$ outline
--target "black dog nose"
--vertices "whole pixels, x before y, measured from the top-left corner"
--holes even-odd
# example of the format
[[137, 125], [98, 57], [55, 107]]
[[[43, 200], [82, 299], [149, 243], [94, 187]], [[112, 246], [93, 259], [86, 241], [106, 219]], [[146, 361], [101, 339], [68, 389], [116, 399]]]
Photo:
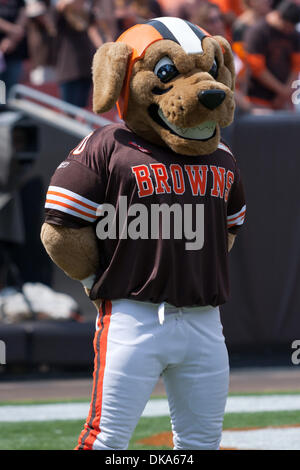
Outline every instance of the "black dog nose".
[[207, 108], [211, 110], [213, 110], [219, 106], [224, 100], [226, 98], [226, 94], [224, 91], [215, 89], [211, 89], [211, 90], [202, 91], [198, 94], [198, 98], [201, 104], [202, 104]]

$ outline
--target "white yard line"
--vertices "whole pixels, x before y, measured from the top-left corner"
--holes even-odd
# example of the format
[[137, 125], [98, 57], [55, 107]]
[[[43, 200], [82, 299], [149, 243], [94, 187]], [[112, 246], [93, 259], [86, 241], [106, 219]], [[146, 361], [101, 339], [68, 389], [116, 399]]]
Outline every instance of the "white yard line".
[[[10, 405], [0, 406], [0, 422], [10, 422], [33, 421], [65, 420], [86, 419], [89, 411], [89, 403], [57, 403], [55, 404], [29, 405]], [[166, 399], [161, 400], [150, 400], [146, 406], [146, 407], [142, 415], [148, 417], [165, 416], [169, 416], [169, 407]]]
[[[0, 406], [0, 422], [40, 421], [82, 419], [86, 419], [89, 409], [89, 403], [59, 403], [55, 404], [27, 405], [8, 405]], [[273, 411], [281, 411], [300, 410], [300, 399], [300, 395], [265, 395], [263, 396], [237, 396], [229, 397], [226, 406], [226, 413], [254, 412]], [[155, 399], [149, 401], [146, 406], [142, 416], [147, 417], [169, 416], [169, 407], [166, 399]], [[299, 412], [299, 423], [300, 421], [300, 411]]]
[[[274, 411], [287, 411], [300, 410], [300, 395], [263, 395], [261, 396], [237, 396], [229, 397], [227, 402], [226, 411], [228, 413], [255, 412]], [[300, 421], [300, 414], [299, 419]]]
[[255, 430], [239, 431], [223, 431], [221, 445], [224, 448], [232, 448], [240, 450], [300, 450], [300, 428], [294, 427], [288, 428], [279, 428], [275, 429], [269, 428]]
[[67, 420], [86, 419], [89, 409], [89, 403], [65, 403], [63, 404], [31, 405], [3, 406], [0, 407], [0, 422], [12, 422], [35, 421]]

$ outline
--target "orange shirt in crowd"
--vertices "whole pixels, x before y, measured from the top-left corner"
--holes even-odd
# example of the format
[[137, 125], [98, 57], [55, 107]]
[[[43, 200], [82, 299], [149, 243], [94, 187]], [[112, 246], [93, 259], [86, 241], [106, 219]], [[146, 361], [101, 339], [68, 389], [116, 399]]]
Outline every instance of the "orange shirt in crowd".
[[244, 7], [243, 0], [211, 0], [211, 3], [214, 3], [218, 5], [223, 13], [227, 13], [231, 11], [235, 13], [236, 17], [242, 14], [245, 9]]

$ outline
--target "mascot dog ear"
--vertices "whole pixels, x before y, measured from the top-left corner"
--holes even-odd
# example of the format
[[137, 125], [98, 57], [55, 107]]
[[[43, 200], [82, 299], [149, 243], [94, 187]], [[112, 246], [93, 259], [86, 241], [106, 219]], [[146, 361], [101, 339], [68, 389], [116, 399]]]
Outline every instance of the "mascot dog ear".
[[229, 43], [226, 39], [221, 36], [213, 36], [213, 39], [217, 40], [222, 50], [224, 59], [224, 63], [231, 75], [231, 90], [234, 91], [235, 87], [235, 81], [236, 75], [235, 71], [234, 56], [233, 56], [231, 47]]
[[119, 42], [112, 42], [102, 45], [97, 51], [93, 60], [93, 81], [94, 85], [93, 104], [93, 109], [95, 113], [101, 113], [109, 111], [113, 107], [120, 96], [126, 74], [128, 61], [132, 53], [133, 49], [127, 44]]

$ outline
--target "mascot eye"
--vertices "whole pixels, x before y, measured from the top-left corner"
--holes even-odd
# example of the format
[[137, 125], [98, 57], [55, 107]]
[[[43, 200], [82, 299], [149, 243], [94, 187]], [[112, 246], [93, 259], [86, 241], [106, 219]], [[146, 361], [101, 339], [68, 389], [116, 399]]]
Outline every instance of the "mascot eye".
[[210, 68], [209, 74], [212, 75], [213, 78], [216, 79], [218, 75], [219, 66], [218, 65], [217, 59], [215, 57], [211, 70]]
[[167, 83], [168, 82], [172, 79], [176, 77], [179, 73], [176, 67], [172, 61], [167, 57], [163, 57], [156, 65], [154, 69], [154, 72], [163, 83]]

